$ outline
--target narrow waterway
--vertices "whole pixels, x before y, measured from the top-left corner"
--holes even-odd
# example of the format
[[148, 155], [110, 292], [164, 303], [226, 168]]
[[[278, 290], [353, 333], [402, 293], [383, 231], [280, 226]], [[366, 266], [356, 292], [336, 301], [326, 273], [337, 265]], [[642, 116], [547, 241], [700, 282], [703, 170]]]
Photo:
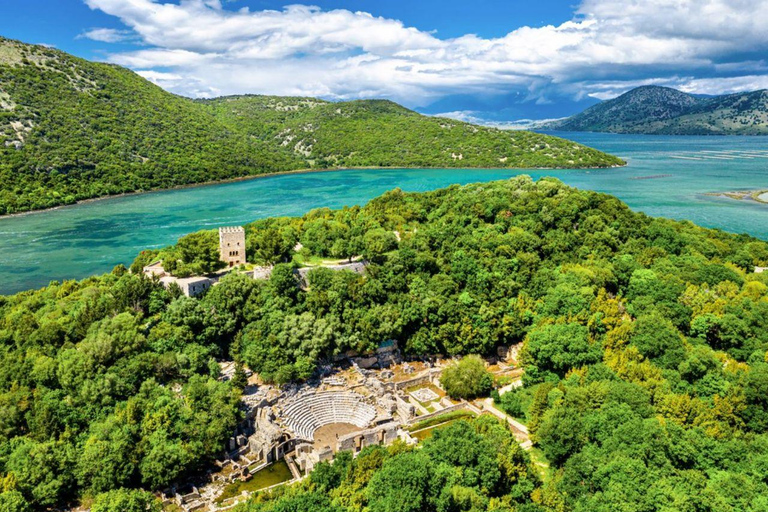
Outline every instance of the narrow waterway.
[[627, 159], [630, 164], [625, 168], [598, 170], [556, 170], [534, 171], [453, 169], [411, 170], [356, 170], [277, 176], [224, 184], [119, 197], [15, 217], [0, 218], [0, 292], [5, 294], [45, 285], [50, 281], [83, 277], [108, 271], [118, 263], [129, 264], [140, 250], [168, 245], [186, 233], [222, 225], [235, 225], [270, 216], [300, 215], [313, 208], [362, 204], [385, 191], [398, 187], [408, 191], [425, 191], [453, 184], [495, 180], [526, 173], [534, 177], [556, 176], [569, 185], [614, 194], [636, 209], [651, 215], [690, 220], [699, 224], [768, 239], [768, 205], [704, 195], [709, 192], [749, 189], [768, 189], [768, 137], [685, 137], [570, 133], [559, 134]]

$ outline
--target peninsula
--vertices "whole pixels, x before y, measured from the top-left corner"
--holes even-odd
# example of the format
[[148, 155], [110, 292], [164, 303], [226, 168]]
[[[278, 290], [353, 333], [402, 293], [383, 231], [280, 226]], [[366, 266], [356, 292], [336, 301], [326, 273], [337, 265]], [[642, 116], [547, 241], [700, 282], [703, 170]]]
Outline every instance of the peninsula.
[[759, 189], [755, 190], [745, 190], [722, 192], [718, 192], [708, 193], [709, 196], [724, 197], [731, 199], [752, 201], [764, 204], [768, 204], [768, 189]]
[[259, 96], [224, 97], [213, 100], [194, 100], [170, 94], [126, 68], [87, 61], [57, 50], [0, 38], [0, 215], [68, 204], [90, 198], [288, 171], [359, 167], [420, 168], [569, 168], [623, 166], [623, 160], [565, 139], [528, 132], [512, 132], [477, 126], [449, 119], [424, 116], [390, 101], [364, 100], [336, 103], [310, 98]]

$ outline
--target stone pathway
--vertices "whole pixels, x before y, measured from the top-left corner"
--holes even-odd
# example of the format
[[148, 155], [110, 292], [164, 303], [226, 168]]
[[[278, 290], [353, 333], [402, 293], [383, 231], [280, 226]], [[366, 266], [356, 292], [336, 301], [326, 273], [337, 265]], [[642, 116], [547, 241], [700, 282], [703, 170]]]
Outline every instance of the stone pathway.
[[500, 395], [502, 395], [513, 390], [514, 389], [522, 387], [522, 380], [517, 380], [509, 384], [498, 389], [499, 396]]
[[532, 447], [527, 427], [495, 407], [491, 398], [487, 398], [481, 401], [483, 410], [492, 414], [502, 420], [507, 422], [512, 428], [513, 433], [523, 449], [528, 450]]

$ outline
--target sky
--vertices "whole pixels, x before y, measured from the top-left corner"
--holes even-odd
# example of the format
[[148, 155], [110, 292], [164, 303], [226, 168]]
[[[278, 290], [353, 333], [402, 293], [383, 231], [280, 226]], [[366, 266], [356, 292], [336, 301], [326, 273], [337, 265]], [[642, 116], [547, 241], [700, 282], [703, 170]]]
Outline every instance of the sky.
[[720, 94], [768, 88], [768, 0], [327, 0], [303, 4], [271, 0], [1, 0], [0, 35], [32, 43], [47, 44], [84, 58], [124, 65], [171, 92], [195, 98], [244, 93], [314, 96], [330, 99], [387, 98], [428, 114], [442, 114], [477, 122], [503, 122], [521, 119], [549, 119], [567, 116], [640, 85], [666, 85], [697, 94]]

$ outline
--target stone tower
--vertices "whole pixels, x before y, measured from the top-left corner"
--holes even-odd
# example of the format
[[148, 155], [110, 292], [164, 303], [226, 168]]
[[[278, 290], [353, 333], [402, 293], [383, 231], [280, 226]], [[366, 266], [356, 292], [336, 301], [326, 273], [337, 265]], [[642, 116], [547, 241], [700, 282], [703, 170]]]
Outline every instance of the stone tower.
[[219, 241], [220, 259], [230, 267], [246, 263], [245, 244], [245, 232], [243, 227], [238, 226], [234, 227], [223, 227], [219, 228]]

